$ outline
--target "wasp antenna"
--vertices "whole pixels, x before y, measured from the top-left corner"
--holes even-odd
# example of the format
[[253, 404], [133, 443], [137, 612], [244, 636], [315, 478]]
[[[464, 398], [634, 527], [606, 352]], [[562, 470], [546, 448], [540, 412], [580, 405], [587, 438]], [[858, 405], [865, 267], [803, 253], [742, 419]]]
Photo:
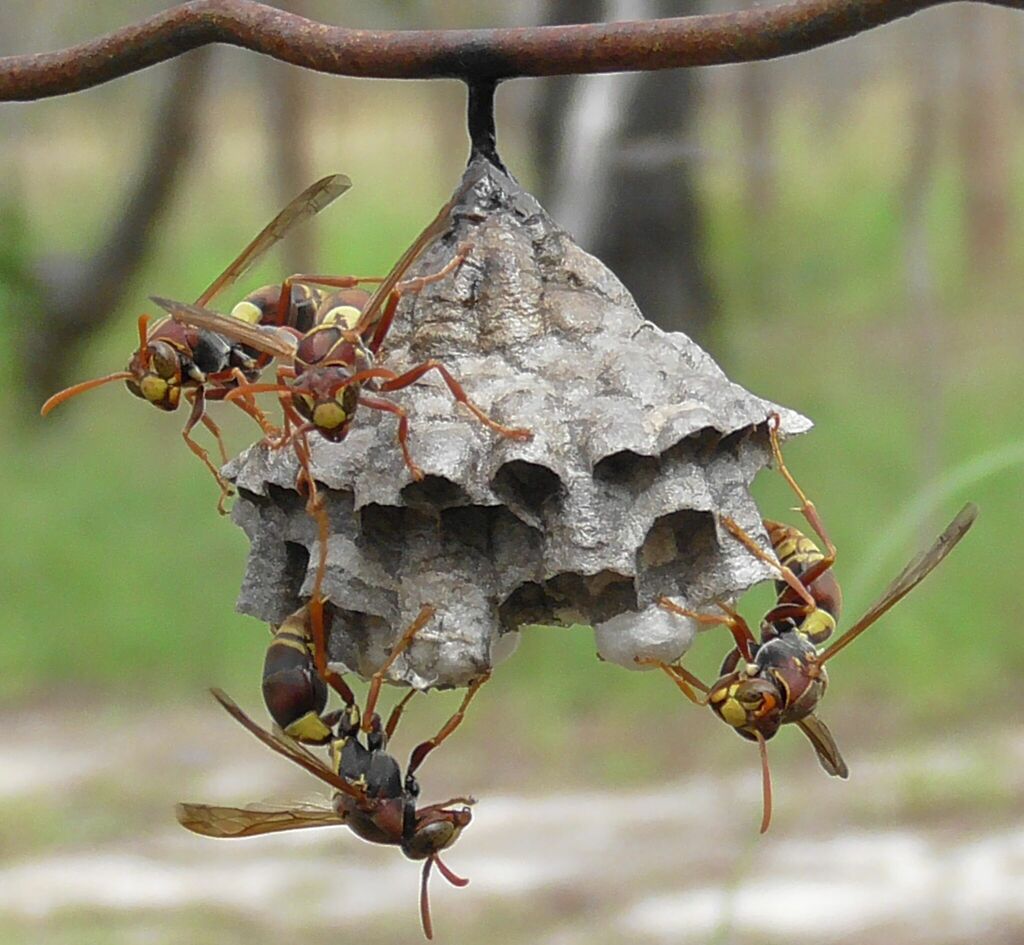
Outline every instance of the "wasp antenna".
[[138, 331], [140, 344], [139, 351], [140, 359], [144, 367], [148, 368], [149, 364], [148, 345], [148, 331], [149, 315], [141, 314], [138, 319]]
[[431, 856], [425, 861], [421, 879], [420, 907], [421, 917], [421, 923], [425, 937], [430, 941], [433, 937], [433, 931], [429, 904], [428, 887], [428, 881], [430, 873], [435, 857]]
[[115, 381], [131, 379], [133, 376], [131, 372], [124, 371], [79, 383], [63, 390], [51, 396], [42, 406], [40, 411], [41, 415], [45, 416], [61, 403], [81, 393]]
[[765, 834], [770, 827], [772, 812], [772, 788], [766, 741], [763, 735], [759, 732], [755, 731], [758, 743], [762, 769], [763, 814], [760, 829], [760, 834]]
[[450, 868], [446, 866], [437, 854], [432, 857], [435, 860], [439, 870], [447, 881], [454, 886], [459, 887], [466, 887], [469, 883], [469, 879], [461, 877], [454, 873]]

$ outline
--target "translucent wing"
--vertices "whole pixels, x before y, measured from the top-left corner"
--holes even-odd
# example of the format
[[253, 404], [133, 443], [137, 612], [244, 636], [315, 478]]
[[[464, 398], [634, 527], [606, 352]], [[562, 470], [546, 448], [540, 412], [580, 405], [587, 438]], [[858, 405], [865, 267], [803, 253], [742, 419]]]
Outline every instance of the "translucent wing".
[[963, 537], [973, 524], [979, 509], [972, 503], [968, 502], [930, 548], [911, 561], [889, 586], [880, 598], [861, 619], [818, 656], [818, 663], [822, 664], [833, 657], [861, 633], [875, 622], [913, 589], [943, 560]]
[[151, 300], [170, 314], [175, 321], [199, 329], [203, 329], [249, 346], [258, 351], [281, 359], [292, 360], [299, 344], [296, 337], [289, 332], [276, 327], [255, 325], [238, 318], [222, 315], [193, 304], [151, 296]]
[[829, 729], [817, 716], [811, 714], [796, 723], [811, 743], [815, 750], [822, 768], [831, 776], [847, 779], [849, 772], [848, 768]]
[[181, 803], [176, 806], [176, 816], [180, 824], [195, 833], [206, 836], [222, 838], [239, 838], [316, 827], [341, 825], [344, 821], [328, 806], [301, 805], [292, 807], [267, 805], [249, 805], [243, 808], [236, 808], [187, 803]]
[[447, 227], [451, 211], [469, 189], [476, 183], [478, 175], [469, 175], [451, 198], [402, 255], [369, 299], [355, 328], [364, 338], [368, 329], [374, 325], [380, 317], [384, 304], [391, 292], [426, 246]]
[[360, 800], [365, 800], [365, 793], [351, 784], [320, 761], [317, 757], [306, 751], [296, 749], [291, 741], [286, 741], [263, 729], [257, 724], [220, 689], [210, 689], [213, 696], [234, 718], [263, 743], [277, 753], [303, 768], [311, 774], [341, 792]]
[[351, 187], [351, 180], [344, 174], [335, 174], [321, 179], [309, 187], [293, 200], [251, 241], [239, 255], [196, 300], [197, 305], [205, 307], [224, 289], [236, 281], [257, 262], [281, 239], [293, 228], [318, 213]]

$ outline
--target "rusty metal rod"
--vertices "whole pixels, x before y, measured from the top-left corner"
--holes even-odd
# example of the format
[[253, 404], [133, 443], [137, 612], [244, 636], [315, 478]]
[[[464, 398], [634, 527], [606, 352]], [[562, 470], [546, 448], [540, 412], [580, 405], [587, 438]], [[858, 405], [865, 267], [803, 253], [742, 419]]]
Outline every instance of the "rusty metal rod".
[[[356, 77], [393, 78], [457, 78], [468, 82], [518, 77], [662, 69], [769, 59], [813, 49], [952, 0], [801, 0], [731, 13], [634, 22], [528, 28], [438, 31], [371, 31], [329, 26], [249, 0], [192, 0], [105, 36], [56, 52], [0, 58], [0, 101], [31, 100], [83, 90], [180, 55], [187, 50], [212, 43], [232, 44], [316, 71]], [[1015, 8], [1024, 7], [1024, 0], [968, 0]]]

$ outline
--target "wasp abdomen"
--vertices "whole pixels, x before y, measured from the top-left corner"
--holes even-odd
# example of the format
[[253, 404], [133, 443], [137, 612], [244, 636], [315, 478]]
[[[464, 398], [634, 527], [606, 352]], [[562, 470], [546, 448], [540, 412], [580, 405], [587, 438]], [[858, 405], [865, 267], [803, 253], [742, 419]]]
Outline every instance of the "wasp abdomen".
[[264, 665], [262, 690], [266, 706], [274, 721], [290, 736], [300, 741], [315, 744], [326, 744], [333, 736], [332, 731], [321, 717], [327, 703], [328, 695], [326, 686], [316, 672], [309, 639], [304, 630], [298, 631], [288, 621], [277, 630], [267, 650]]
[[[831, 635], [840, 616], [842, 601], [841, 589], [830, 564], [823, 565], [827, 558], [814, 542], [795, 527], [765, 519], [764, 524], [779, 562], [790, 569], [802, 582], [814, 599], [821, 614], [810, 616], [811, 626], [800, 626], [814, 643], [821, 643]], [[799, 596], [782, 580], [775, 582], [779, 604], [799, 603]], [[804, 579], [806, 574], [811, 580]]]

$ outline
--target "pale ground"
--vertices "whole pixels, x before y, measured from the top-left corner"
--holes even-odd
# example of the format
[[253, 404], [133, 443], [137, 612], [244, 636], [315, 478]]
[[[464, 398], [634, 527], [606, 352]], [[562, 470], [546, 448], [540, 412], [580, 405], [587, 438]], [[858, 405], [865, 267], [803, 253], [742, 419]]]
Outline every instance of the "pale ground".
[[[759, 778], [754, 767], [625, 789], [568, 785], [557, 796], [538, 770], [519, 793], [515, 784], [443, 784], [442, 751], [424, 767], [425, 801], [468, 789], [481, 796], [474, 822], [445, 860], [472, 883], [464, 890], [450, 889], [435, 875], [432, 889], [437, 939], [443, 942], [604, 943], [858, 942], [943, 943], [1024, 941], [1024, 733], [1019, 728], [981, 737], [958, 735], [895, 753], [850, 752], [851, 782], [838, 783], [787, 757], [776, 765], [777, 819], [767, 838], [758, 838]], [[213, 707], [150, 711], [120, 721], [101, 709], [63, 707], [0, 715], [0, 943], [223, 943], [416, 942], [419, 936], [416, 902], [418, 868], [394, 850], [373, 848], [334, 828], [242, 841], [217, 841], [191, 836], [174, 823], [171, 807], [178, 798], [224, 803], [309, 798], [310, 780], [223, 719]], [[463, 744], [444, 746], [457, 770]], [[507, 756], [496, 763], [502, 782], [510, 766]]]

